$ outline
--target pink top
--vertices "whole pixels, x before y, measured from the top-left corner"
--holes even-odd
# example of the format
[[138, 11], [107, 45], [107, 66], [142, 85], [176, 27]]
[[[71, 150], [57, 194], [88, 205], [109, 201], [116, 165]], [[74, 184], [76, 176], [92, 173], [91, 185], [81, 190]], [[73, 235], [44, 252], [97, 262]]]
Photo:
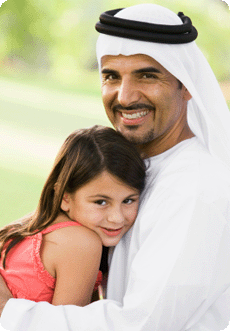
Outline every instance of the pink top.
[[[48, 271], [44, 267], [40, 255], [40, 249], [43, 235], [64, 227], [73, 226], [78, 226], [82, 225], [73, 221], [68, 221], [51, 225], [42, 231], [34, 235], [24, 238], [21, 242], [17, 244], [8, 252], [6, 260], [6, 269], [3, 269], [1, 262], [0, 272], [12, 294], [16, 298], [23, 298], [37, 302], [42, 301], [52, 302], [56, 280], [55, 278], [50, 275]], [[99, 271], [95, 288], [95, 290], [102, 280], [102, 273]]]

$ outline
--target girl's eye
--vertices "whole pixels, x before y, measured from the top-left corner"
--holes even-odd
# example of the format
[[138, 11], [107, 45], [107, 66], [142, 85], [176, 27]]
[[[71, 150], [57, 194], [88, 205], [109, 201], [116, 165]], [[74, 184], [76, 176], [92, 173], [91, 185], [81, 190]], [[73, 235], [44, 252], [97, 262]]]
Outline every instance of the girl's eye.
[[130, 204], [134, 202], [136, 200], [132, 199], [125, 199], [123, 202], [123, 203], [128, 204]]
[[95, 203], [101, 206], [102, 206], [106, 205], [106, 201], [101, 199], [102, 200], [99, 200], [95, 201]]

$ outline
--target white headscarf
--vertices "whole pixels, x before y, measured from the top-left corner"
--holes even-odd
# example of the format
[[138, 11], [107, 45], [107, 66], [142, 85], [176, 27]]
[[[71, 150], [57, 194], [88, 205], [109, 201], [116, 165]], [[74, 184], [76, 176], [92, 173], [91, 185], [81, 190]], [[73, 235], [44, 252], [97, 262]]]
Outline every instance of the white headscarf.
[[[97, 57], [100, 69], [101, 59], [104, 55], [117, 55], [121, 54], [127, 56], [137, 54], [144, 54], [153, 58], [169, 71], [173, 75], [181, 81], [193, 97], [188, 103], [188, 122], [191, 129], [201, 140], [207, 147], [211, 154], [217, 157], [230, 167], [230, 115], [229, 110], [221, 90], [212, 70], [202, 53], [196, 45], [195, 41], [185, 44], [166, 44], [134, 40], [118, 37], [100, 34], [97, 43]], [[174, 13], [168, 9], [158, 5], [152, 4], [141, 4], [124, 9], [118, 12], [115, 16], [126, 19], [141, 21], [151, 23], [173, 25], [183, 24], [181, 19]]]

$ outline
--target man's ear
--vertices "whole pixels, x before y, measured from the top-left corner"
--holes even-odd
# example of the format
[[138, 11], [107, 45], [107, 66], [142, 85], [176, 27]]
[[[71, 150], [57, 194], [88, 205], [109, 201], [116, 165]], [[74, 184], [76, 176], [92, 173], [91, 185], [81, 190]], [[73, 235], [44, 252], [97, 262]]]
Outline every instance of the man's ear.
[[66, 192], [65, 191], [62, 199], [61, 206], [60, 206], [63, 211], [68, 212], [70, 208], [70, 197], [68, 193]]
[[187, 102], [188, 101], [192, 98], [192, 96], [188, 90], [184, 87], [185, 91], [184, 92], [184, 98]]

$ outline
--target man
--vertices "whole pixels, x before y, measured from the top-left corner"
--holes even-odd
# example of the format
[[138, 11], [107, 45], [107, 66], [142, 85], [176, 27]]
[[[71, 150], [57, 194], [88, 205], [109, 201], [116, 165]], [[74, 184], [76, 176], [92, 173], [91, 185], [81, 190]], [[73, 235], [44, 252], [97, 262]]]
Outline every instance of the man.
[[[195, 44], [196, 31], [189, 20], [181, 14], [178, 16], [167, 9], [156, 5], [147, 4], [135, 6], [119, 11], [110, 11], [103, 15], [96, 27], [101, 33], [97, 46], [97, 51], [102, 83], [102, 96], [107, 115], [114, 127], [137, 146], [149, 163], [147, 184], [142, 200], [138, 217], [132, 230], [124, 237], [116, 248], [111, 261], [107, 299], [98, 301], [85, 307], [65, 306], [56, 307], [45, 303], [37, 303], [16, 299], [12, 299], [8, 301], [2, 315], [2, 325], [7, 329], [18, 331], [50, 330], [63, 331], [68, 330], [141, 331], [199, 331], [218, 331], [226, 328], [230, 319], [230, 180], [229, 172], [230, 160], [230, 117], [228, 109], [216, 80], [209, 66]], [[7, 293], [3, 291], [6, 297], [2, 302], [3, 307], [7, 300]]]

